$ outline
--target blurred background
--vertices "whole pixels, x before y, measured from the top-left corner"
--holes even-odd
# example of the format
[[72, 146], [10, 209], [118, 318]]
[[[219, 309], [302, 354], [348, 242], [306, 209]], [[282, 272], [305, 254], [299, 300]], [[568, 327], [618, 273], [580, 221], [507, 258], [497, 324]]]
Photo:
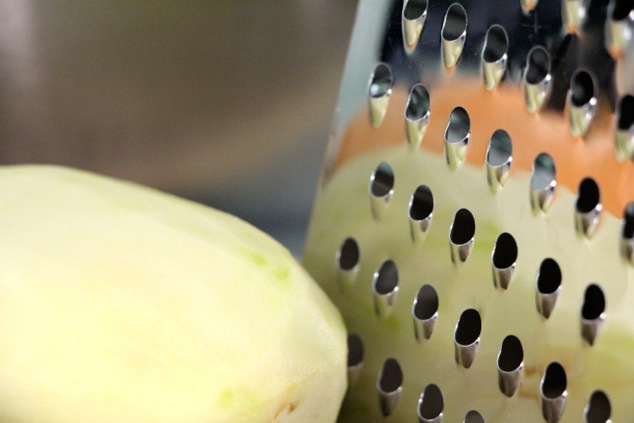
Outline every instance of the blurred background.
[[266, 231], [300, 255], [341, 78], [357, 2], [353, 0], [226, 0], [154, 1], [0, 0], [0, 164], [53, 163], [81, 168], [142, 183], [231, 212]]

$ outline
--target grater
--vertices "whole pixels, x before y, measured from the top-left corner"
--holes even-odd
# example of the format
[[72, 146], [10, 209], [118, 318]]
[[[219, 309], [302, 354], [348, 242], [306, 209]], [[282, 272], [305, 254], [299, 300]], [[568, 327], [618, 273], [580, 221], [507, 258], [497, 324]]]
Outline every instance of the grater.
[[360, 0], [357, 15], [305, 247], [304, 265], [342, 311], [348, 330], [348, 390], [340, 416], [343, 422], [634, 422], [634, 204], [634, 2], [627, 0]]

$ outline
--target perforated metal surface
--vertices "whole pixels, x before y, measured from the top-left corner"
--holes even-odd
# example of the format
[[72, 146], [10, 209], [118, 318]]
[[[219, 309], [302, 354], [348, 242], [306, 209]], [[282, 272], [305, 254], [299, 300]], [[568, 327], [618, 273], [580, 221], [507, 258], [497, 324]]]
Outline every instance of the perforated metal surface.
[[341, 309], [350, 331], [349, 389], [340, 421], [503, 422], [582, 422], [633, 421], [634, 367], [630, 363], [634, 350], [634, 228], [634, 82], [633, 3], [629, 1], [553, 1], [487, 0], [454, 2], [441, 0], [379, 1], [361, 1], [305, 250], [304, 264]]

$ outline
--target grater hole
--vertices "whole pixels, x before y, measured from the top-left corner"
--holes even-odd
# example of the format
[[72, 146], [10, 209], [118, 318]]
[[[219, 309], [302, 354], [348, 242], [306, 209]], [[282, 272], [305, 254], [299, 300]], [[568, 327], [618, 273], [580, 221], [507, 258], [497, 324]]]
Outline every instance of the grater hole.
[[475, 221], [473, 215], [469, 210], [463, 208], [457, 211], [450, 229], [450, 240], [453, 244], [460, 245], [466, 244], [473, 239], [475, 232]]
[[584, 413], [585, 422], [590, 423], [607, 423], [610, 421], [611, 413], [611, 404], [607, 395], [602, 390], [597, 390], [592, 393]]
[[605, 317], [604, 313], [606, 307], [604, 294], [601, 288], [595, 284], [590, 284], [586, 289], [584, 296], [584, 302], [581, 311], [581, 334], [584, 340], [590, 345], [594, 345], [596, 339], [602, 324]]
[[546, 258], [541, 263], [537, 280], [537, 288], [539, 293], [544, 294], [552, 294], [558, 290], [562, 281], [562, 275], [560, 267], [554, 259], [550, 258]]
[[493, 63], [502, 59], [508, 53], [508, 37], [506, 31], [502, 26], [495, 24], [488, 29], [485, 39], [485, 44], [482, 56], [485, 62]]
[[375, 275], [374, 288], [376, 292], [381, 295], [386, 295], [392, 292], [397, 288], [399, 276], [397, 267], [393, 260], [386, 260], [381, 266]]
[[349, 237], [343, 242], [337, 255], [337, 262], [338, 268], [345, 271], [349, 271], [353, 269], [359, 263], [360, 255], [359, 247], [357, 243], [354, 238]]
[[443, 39], [449, 41], [454, 41], [464, 35], [467, 25], [467, 15], [463, 6], [457, 3], [453, 3], [448, 9], [445, 16], [441, 34]]
[[457, 107], [452, 110], [449, 120], [449, 123], [445, 132], [445, 137], [448, 143], [457, 143], [462, 142], [469, 136], [470, 130], [470, 118], [466, 110], [461, 107]]
[[593, 78], [588, 71], [582, 70], [578, 70], [573, 75], [571, 83], [572, 102], [574, 106], [580, 107], [590, 102], [595, 95], [595, 86]]
[[509, 162], [512, 157], [512, 142], [508, 133], [502, 129], [498, 129], [492, 135], [486, 157], [487, 163], [491, 166], [496, 167], [501, 166]]
[[586, 178], [581, 181], [579, 186], [577, 199], [576, 202], [576, 210], [580, 213], [588, 213], [594, 210], [600, 204], [600, 192], [597, 183], [591, 178]]
[[634, 202], [629, 202], [626, 206], [624, 210], [622, 226], [622, 238], [629, 240], [634, 239]]
[[389, 358], [384, 363], [377, 382], [377, 390], [379, 394], [379, 403], [383, 416], [387, 417], [391, 415], [397, 405], [401, 395], [403, 379], [403, 373], [400, 365], [397, 360], [393, 358]]
[[513, 335], [508, 335], [503, 341], [498, 358], [498, 368], [505, 372], [512, 372], [519, 368], [523, 362], [524, 354], [522, 345], [519, 339]]
[[551, 187], [555, 181], [556, 173], [555, 165], [554, 161], [550, 155], [546, 153], [540, 153], [536, 158], [534, 162], [531, 180], [531, 187], [535, 190], [542, 191]]
[[439, 299], [436, 290], [430, 285], [427, 284], [422, 286], [416, 297], [413, 310], [415, 318], [421, 320], [427, 320], [433, 317], [437, 313], [439, 306]]
[[616, 21], [625, 20], [630, 14], [634, 10], [634, 6], [631, 0], [614, 0], [614, 6], [612, 10], [611, 18]]
[[461, 315], [456, 328], [455, 335], [455, 342], [462, 346], [467, 346], [476, 342], [480, 336], [482, 327], [480, 314], [474, 309], [466, 309]]
[[419, 83], [419, 84], [414, 85], [410, 91], [405, 111], [406, 120], [416, 121], [421, 119], [430, 113], [430, 96], [428, 91], [425, 86]]
[[388, 163], [382, 162], [374, 171], [371, 177], [371, 185], [370, 183], [371, 194], [376, 197], [383, 197], [389, 194], [392, 190], [394, 186], [394, 182], [395, 178], [392, 168]]
[[499, 269], [505, 269], [510, 267], [516, 262], [518, 255], [518, 249], [517, 244], [514, 238], [511, 234], [505, 232], [500, 235], [497, 240], [494, 247], [492, 260], [495, 267]]
[[620, 101], [617, 106], [617, 129], [622, 130], [629, 130], [634, 124], [634, 96], [628, 94], [623, 97]]
[[349, 334], [347, 339], [348, 351], [348, 359], [347, 363], [348, 367], [352, 367], [357, 366], [363, 362], [364, 356], [364, 348], [363, 343], [360, 337], [354, 333]]
[[389, 94], [393, 84], [393, 79], [391, 69], [387, 65], [383, 63], [379, 63], [375, 68], [372, 74], [369, 89], [369, 93], [370, 97], [375, 98], [379, 98]]
[[550, 58], [549, 54], [546, 49], [540, 46], [535, 46], [529, 51], [527, 61], [527, 68], [525, 76], [525, 79], [527, 83], [532, 85], [540, 83], [545, 80], [550, 73], [551, 69]]
[[470, 410], [466, 415], [464, 421], [464, 423], [485, 423], [484, 419], [479, 412], [475, 410]]
[[403, 18], [409, 20], [415, 20], [419, 18], [425, 14], [427, 10], [428, 6], [428, 0], [406, 0], [403, 9]]
[[553, 362], [548, 365], [542, 381], [541, 388], [542, 395], [546, 398], [551, 399], [556, 399], [565, 393], [567, 386], [567, 377], [564, 369], [558, 362]]
[[386, 393], [396, 392], [402, 385], [403, 381], [403, 373], [400, 365], [396, 359], [392, 358], [388, 358], [384, 363], [381, 372], [379, 380], [379, 386], [382, 391]]
[[412, 220], [419, 221], [429, 218], [432, 214], [434, 205], [433, 195], [429, 187], [425, 185], [421, 185], [413, 192], [409, 208], [409, 216]]
[[586, 289], [584, 297], [584, 301], [581, 312], [581, 315], [584, 320], [594, 320], [600, 317], [604, 313], [606, 305], [604, 293], [600, 287], [595, 284], [591, 284]]
[[428, 384], [425, 388], [419, 399], [418, 412], [419, 417], [423, 422], [430, 421], [437, 418], [442, 415], [444, 407], [444, 399], [440, 388], [434, 384]]
[[513, 397], [517, 391], [520, 383], [521, 373], [523, 367], [524, 353], [522, 345], [519, 339], [513, 335], [509, 335], [503, 340], [497, 360], [498, 383], [499, 391], [509, 398]]

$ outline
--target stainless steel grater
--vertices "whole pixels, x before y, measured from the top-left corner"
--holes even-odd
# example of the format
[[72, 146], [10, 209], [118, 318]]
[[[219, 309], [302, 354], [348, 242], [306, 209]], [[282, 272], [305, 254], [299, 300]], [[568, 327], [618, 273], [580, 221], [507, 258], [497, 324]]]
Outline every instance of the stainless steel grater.
[[634, 150], [634, 2], [630, 0], [361, 0], [307, 239], [303, 263], [341, 310], [349, 330], [349, 388], [339, 420], [346, 422], [634, 422]]

